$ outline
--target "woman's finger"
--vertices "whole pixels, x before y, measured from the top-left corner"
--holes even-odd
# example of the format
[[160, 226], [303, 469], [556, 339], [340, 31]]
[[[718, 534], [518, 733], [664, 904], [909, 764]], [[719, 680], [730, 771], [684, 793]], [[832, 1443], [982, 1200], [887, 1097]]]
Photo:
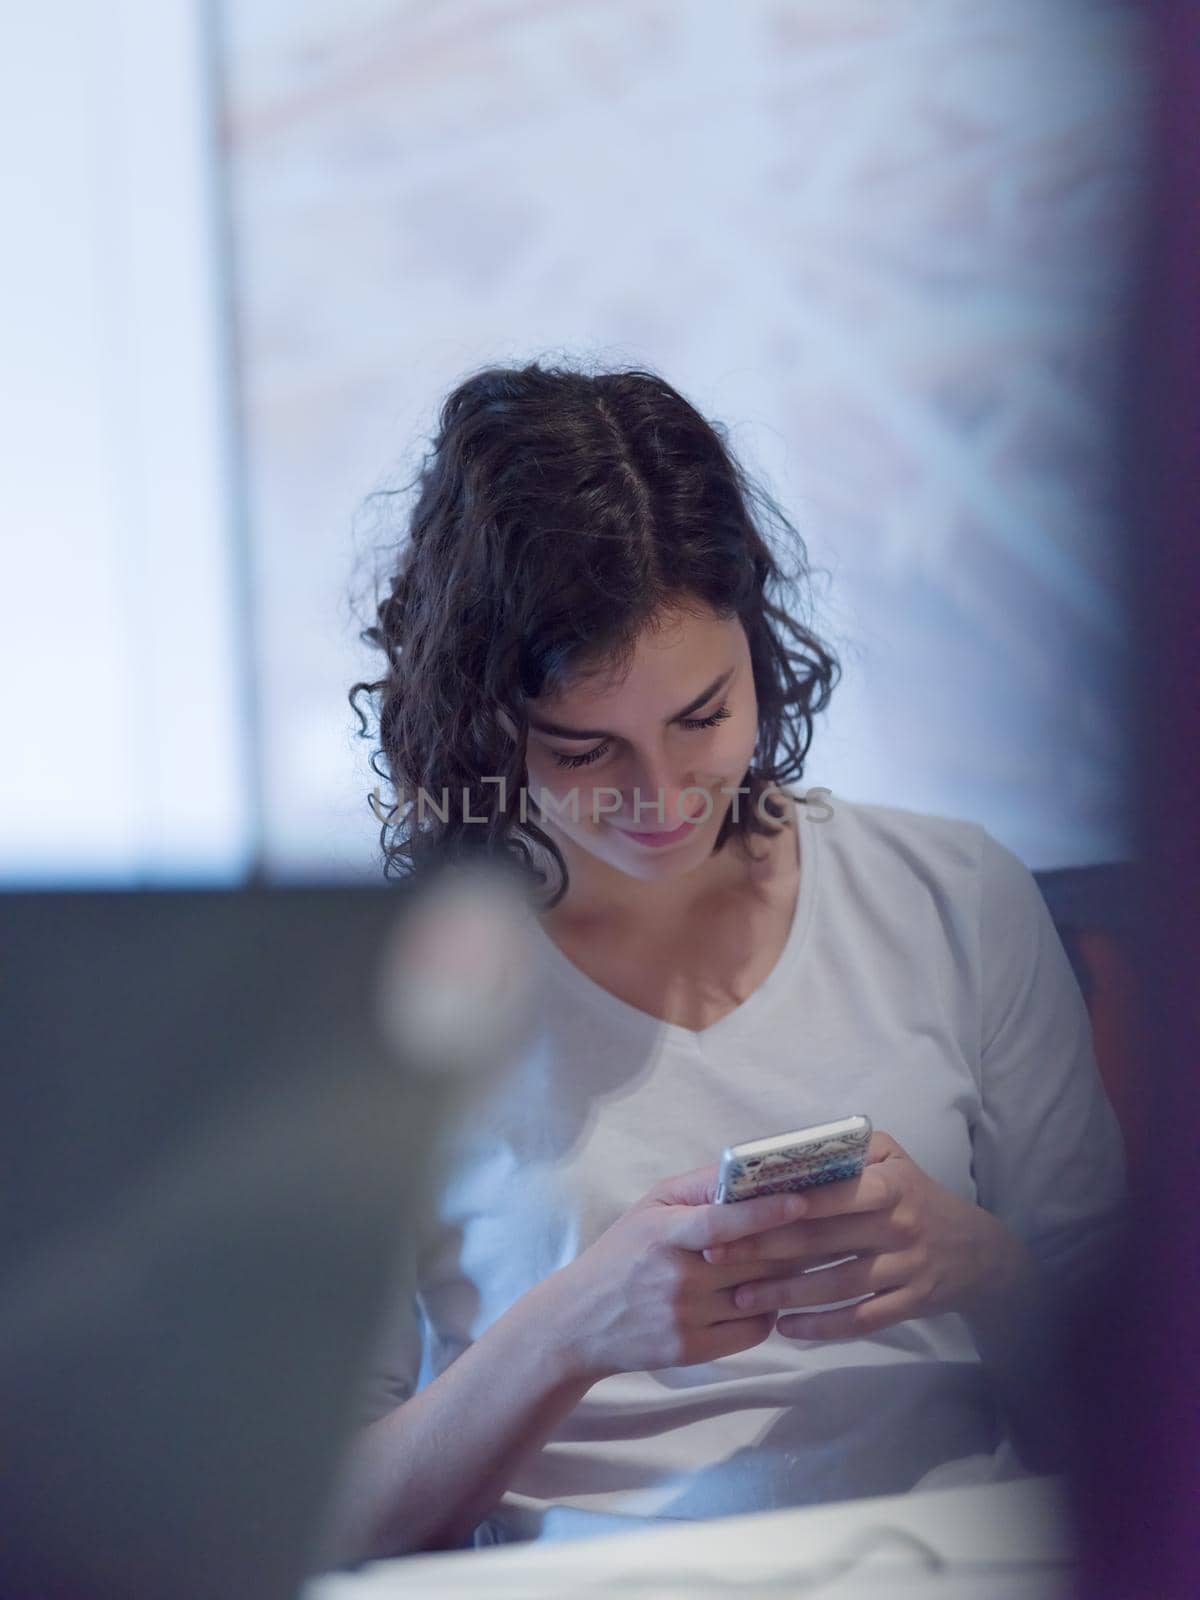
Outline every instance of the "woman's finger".
[[806, 1202], [804, 1217], [814, 1219], [846, 1214], [857, 1214], [889, 1209], [899, 1197], [900, 1174], [898, 1169], [906, 1163], [888, 1150], [866, 1166], [858, 1177], [813, 1186], [803, 1191]]
[[715, 1162], [704, 1166], [661, 1180], [644, 1197], [645, 1202], [674, 1205], [707, 1205], [713, 1203], [719, 1183], [719, 1170]]
[[797, 1260], [809, 1265], [849, 1254], [886, 1249], [891, 1243], [886, 1212], [873, 1212], [862, 1215], [841, 1216], [812, 1220], [804, 1219], [739, 1241], [712, 1247], [704, 1252], [706, 1258], [716, 1264], [729, 1264]]
[[826, 1311], [800, 1312], [779, 1317], [775, 1328], [786, 1337], [804, 1340], [829, 1340], [863, 1338], [921, 1314], [920, 1296], [910, 1285], [890, 1291], [881, 1292], [852, 1306]]
[[715, 1264], [710, 1269], [710, 1283], [715, 1289], [734, 1288], [742, 1284], [762, 1279], [777, 1278], [785, 1274], [798, 1275], [803, 1272], [816, 1271], [835, 1264], [855, 1253], [872, 1253], [864, 1249], [860, 1252], [845, 1251], [818, 1259], [806, 1256], [790, 1258], [786, 1261], [764, 1260], [741, 1263]]
[[741, 1284], [734, 1284], [715, 1288], [704, 1300], [696, 1302], [695, 1317], [698, 1325], [705, 1326], [727, 1322], [758, 1318], [768, 1314], [761, 1308], [737, 1304], [735, 1297]]
[[867, 1294], [876, 1294], [900, 1288], [909, 1281], [913, 1265], [911, 1257], [898, 1253], [865, 1255], [824, 1269], [759, 1279], [744, 1283], [733, 1291], [733, 1304], [741, 1311], [766, 1311], [818, 1306]]
[[697, 1251], [707, 1251], [710, 1247], [735, 1241], [787, 1224], [803, 1214], [804, 1204], [802, 1197], [789, 1193], [778, 1193], [748, 1199], [730, 1204], [681, 1205], [672, 1208], [670, 1238], [680, 1247]]

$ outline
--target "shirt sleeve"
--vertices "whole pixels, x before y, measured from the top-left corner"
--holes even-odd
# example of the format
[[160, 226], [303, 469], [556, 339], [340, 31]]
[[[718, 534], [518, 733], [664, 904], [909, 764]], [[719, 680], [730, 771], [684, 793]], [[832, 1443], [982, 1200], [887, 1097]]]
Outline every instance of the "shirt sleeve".
[[1088, 1010], [1070, 962], [1035, 879], [1022, 860], [981, 828], [979, 923], [980, 991], [980, 1108], [973, 1136], [973, 1165], [978, 1200], [1015, 1234], [1062, 1292], [1081, 1287], [1116, 1245], [1124, 1213], [1126, 1182], [1124, 1147], [1118, 1124], [1099, 1077]]
[[359, 1386], [355, 1425], [366, 1426], [382, 1417], [410, 1398], [417, 1389], [421, 1373], [424, 1342], [422, 1317], [410, 1274], [404, 1274], [394, 1287], [385, 1313], [376, 1330], [363, 1379]]

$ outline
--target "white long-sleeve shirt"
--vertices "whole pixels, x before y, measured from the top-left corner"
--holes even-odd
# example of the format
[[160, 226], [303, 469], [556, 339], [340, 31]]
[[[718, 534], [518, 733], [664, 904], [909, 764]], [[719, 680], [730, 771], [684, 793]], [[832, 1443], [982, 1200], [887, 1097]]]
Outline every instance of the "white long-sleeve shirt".
[[[434, 1377], [523, 1294], [580, 1253], [659, 1179], [716, 1161], [724, 1145], [863, 1112], [940, 1185], [996, 1214], [1060, 1283], [1085, 1262], [1121, 1208], [1125, 1174], [1120, 1134], [1098, 1078], [1086, 1005], [1037, 885], [1025, 865], [978, 824], [834, 798], [798, 810], [799, 892], [787, 942], [775, 967], [743, 1004], [699, 1032], [653, 1018], [607, 992], [572, 964], [530, 917], [530, 946], [540, 982], [533, 1034], [475, 1108], [462, 1111], [443, 1165], [417, 1267], [417, 1301], [404, 1297], [383, 1334], [363, 1414], [369, 1421], [411, 1395], [423, 1362]], [[1004, 1432], [993, 1386], [962, 1316], [945, 1314], [908, 1321], [858, 1341], [796, 1341], [775, 1332], [759, 1347], [700, 1366], [616, 1375], [597, 1383], [516, 1478], [475, 1542], [582, 1534], [644, 1518], [696, 1518], [1021, 1475], [1025, 1470]]]

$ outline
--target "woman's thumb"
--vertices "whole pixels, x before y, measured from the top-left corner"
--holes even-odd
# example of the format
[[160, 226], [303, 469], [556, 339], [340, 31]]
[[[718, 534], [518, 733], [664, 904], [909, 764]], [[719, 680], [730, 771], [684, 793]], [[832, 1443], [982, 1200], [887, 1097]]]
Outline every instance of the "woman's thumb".
[[714, 1202], [718, 1184], [718, 1169], [715, 1163], [663, 1180], [652, 1190], [649, 1198], [660, 1204], [691, 1205], [706, 1205]]

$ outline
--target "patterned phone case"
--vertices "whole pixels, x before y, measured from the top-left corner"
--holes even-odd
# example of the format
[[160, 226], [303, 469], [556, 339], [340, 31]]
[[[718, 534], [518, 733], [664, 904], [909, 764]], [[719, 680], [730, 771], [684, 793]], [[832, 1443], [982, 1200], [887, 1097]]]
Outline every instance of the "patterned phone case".
[[817, 1185], [857, 1176], [863, 1168], [871, 1132], [870, 1123], [863, 1119], [865, 1126], [856, 1130], [790, 1145], [775, 1151], [753, 1153], [752, 1147], [733, 1147], [722, 1162], [722, 1181], [718, 1196], [720, 1201], [734, 1201], [765, 1194], [796, 1191]]

